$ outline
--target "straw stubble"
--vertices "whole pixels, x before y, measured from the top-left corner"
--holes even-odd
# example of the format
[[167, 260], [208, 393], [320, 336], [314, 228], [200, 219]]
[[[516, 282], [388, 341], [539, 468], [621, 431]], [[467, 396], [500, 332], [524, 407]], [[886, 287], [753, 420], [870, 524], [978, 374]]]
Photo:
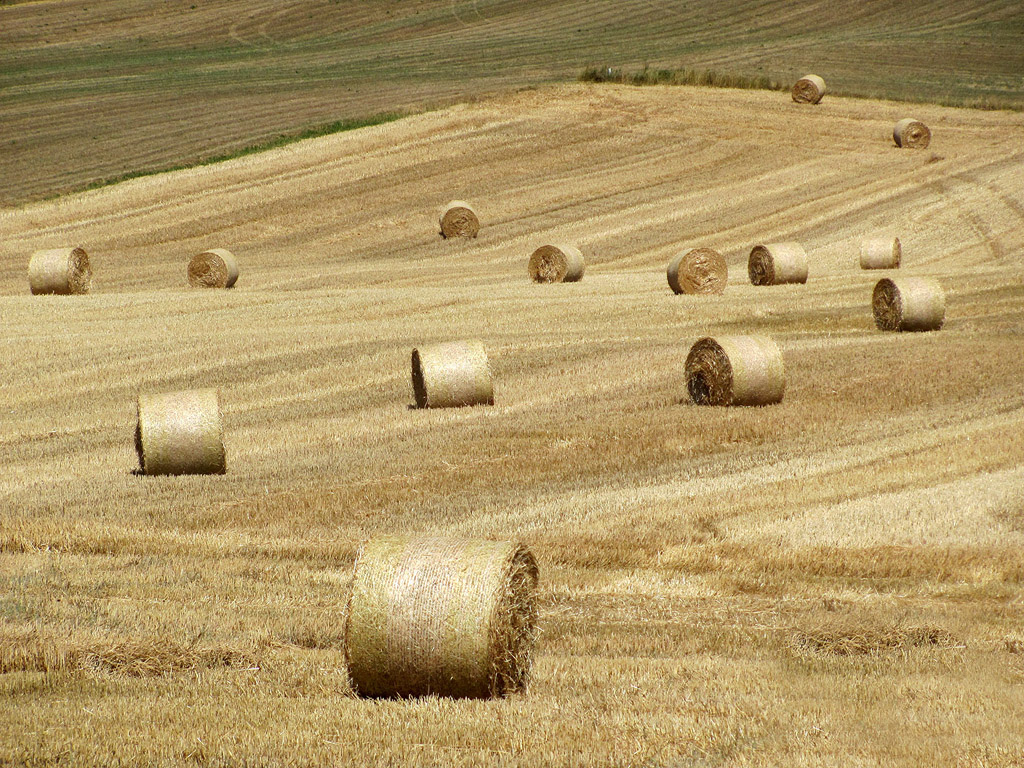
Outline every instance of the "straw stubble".
[[214, 388], [155, 394], [142, 394], [138, 395], [135, 445], [141, 472], [147, 475], [222, 474], [226, 472], [226, 464], [218, 393]]
[[766, 336], [728, 336], [716, 338], [701, 338], [691, 348], [685, 363], [685, 373], [688, 391], [693, 402], [699, 405], [734, 406], [765, 405], [781, 402], [785, 389], [785, 372], [781, 352], [774, 340]]
[[528, 548], [514, 543], [432, 537], [384, 536], [366, 542], [357, 556], [345, 630], [345, 656], [352, 685], [361, 696], [388, 697], [431, 695], [482, 698], [505, 695], [523, 690], [528, 682], [536, 633], [538, 568]]

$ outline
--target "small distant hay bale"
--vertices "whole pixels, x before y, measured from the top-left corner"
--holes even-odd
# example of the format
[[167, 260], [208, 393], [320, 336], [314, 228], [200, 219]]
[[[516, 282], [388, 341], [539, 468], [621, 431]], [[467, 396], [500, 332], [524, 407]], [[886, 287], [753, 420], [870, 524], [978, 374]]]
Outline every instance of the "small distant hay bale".
[[482, 341], [472, 340], [440, 343], [413, 349], [411, 358], [412, 370], [412, 381], [416, 404], [419, 408], [436, 408], [481, 405], [494, 405], [493, 388], [488, 357]]
[[860, 252], [860, 265], [862, 269], [895, 269], [900, 267], [902, 252], [900, 240], [896, 237], [874, 238], [862, 241]]
[[528, 268], [531, 279], [535, 282], [544, 283], [577, 282], [582, 278], [585, 266], [584, 257], [579, 249], [570, 245], [561, 244], [557, 245], [544, 245], [536, 249], [530, 257]]
[[385, 536], [365, 542], [356, 560], [345, 630], [345, 654], [350, 678], [357, 693], [367, 697], [441, 696], [483, 698], [503, 696], [526, 689], [536, 636], [538, 567], [529, 549], [516, 543], [429, 537]]
[[758, 406], [781, 402], [785, 389], [785, 372], [781, 352], [774, 340], [766, 336], [729, 336], [716, 338], [702, 338], [692, 346], [685, 363], [685, 372], [688, 391], [693, 402], [699, 405], [732, 406]]
[[232, 253], [225, 249], [212, 249], [193, 256], [188, 265], [187, 274], [188, 283], [191, 287], [210, 288], [231, 288], [237, 280], [239, 275], [239, 270], [236, 258]]
[[144, 475], [220, 474], [226, 472], [226, 464], [218, 393], [214, 388], [156, 394], [140, 394], [138, 398], [138, 416], [135, 440], [140, 469]]
[[918, 277], [884, 278], [875, 285], [872, 298], [872, 307], [875, 323], [879, 329], [887, 331], [926, 331], [939, 330], [944, 323], [945, 305], [945, 294], [940, 284], [935, 279]]
[[57, 294], [62, 295], [85, 294], [90, 290], [92, 274], [88, 254], [80, 247], [37, 251], [32, 254], [29, 265], [29, 281], [32, 294]]
[[793, 283], [804, 284], [808, 278], [808, 257], [802, 245], [796, 242], [757, 244], [751, 251], [748, 262], [748, 272], [751, 283], [758, 286], [766, 286]]
[[675, 294], [719, 294], [723, 292], [727, 284], [728, 270], [724, 257], [718, 252], [710, 248], [698, 247], [681, 252], [670, 261], [667, 270], [668, 283]]
[[792, 89], [792, 97], [793, 101], [798, 103], [815, 104], [819, 103], [826, 92], [826, 88], [824, 80], [819, 76], [813, 74], [809, 74], [796, 81]]
[[480, 229], [479, 219], [475, 211], [467, 202], [459, 200], [452, 200], [443, 210], [440, 216], [440, 230], [443, 238], [464, 237], [477, 237]]
[[923, 149], [928, 147], [931, 137], [930, 129], [924, 123], [912, 118], [906, 118], [897, 122], [893, 131], [893, 140], [898, 147]]

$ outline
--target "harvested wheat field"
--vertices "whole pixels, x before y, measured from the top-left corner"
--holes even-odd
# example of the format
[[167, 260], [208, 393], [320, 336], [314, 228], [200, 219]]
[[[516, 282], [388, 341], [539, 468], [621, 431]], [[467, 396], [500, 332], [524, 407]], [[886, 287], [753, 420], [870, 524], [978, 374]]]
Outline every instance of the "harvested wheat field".
[[[808, 110], [785, 93], [579, 84], [522, 91], [218, 164], [139, 180], [0, 213], [0, 763], [288, 765], [849, 765], [1011, 766], [1024, 762], [1024, 181], [1024, 115], [913, 105], [913, 114], [933, 130], [928, 150], [896, 149], [890, 134], [907, 105], [834, 96]], [[344, 668], [346, 609], [359, 542], [378, 535], [421, 535], [523, 542], [539, 565], [537, 640], [529, 691], [493, 700], [356, 698]], [[227, 474], [143, 477], [133, 447], [138, 393], [218, 390]], [[786, 383], [783, 402], [765, 407], [697, 407], [688, 398], [683, 362], [699, 337], [770, 335], [783, 353]], [[899, 276], [937, 278], [947, 297], [942, 331], [898, 334], [876, 330], [870, 301], [879, 275], [858, 267], [862, 239], [896, 230], [905, 251]], [[410, 349], [473, 338], [487, 348], [495, 405], [417, 410], [410, 378]], [[94, 279], [88, 296], [31, 296], [25, 272], [34, 250], [78, 246], [88, 251]], [[722, 295], [678, 296], [665, 288], [665, 264], [695, 242], [724, 254], [731, 274]], [[752, 244], [796, 241], [811, 263], [808, 283], [756, 288], [744, 277]], [[223, 242], [245, 263], [245, 279], [230, 291], [196, 291], [183, 284], [183, 258]], [[542, 242], [576, 243], [588, 260], [585, 281], [538, 287], [527, 276], [522, 257]], [[441, 239], [437, 211], [453, 197], [471, 200], [486, 222], [476, 239]]]

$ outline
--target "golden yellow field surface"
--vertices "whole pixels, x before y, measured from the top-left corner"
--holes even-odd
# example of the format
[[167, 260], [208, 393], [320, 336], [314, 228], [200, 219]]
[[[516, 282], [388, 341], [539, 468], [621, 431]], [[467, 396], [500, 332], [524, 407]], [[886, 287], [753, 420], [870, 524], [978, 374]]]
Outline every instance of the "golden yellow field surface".
[[587, 66], [709, 68], [748, 77], [767, 76], [790, 84], [810, 71], [824, 76], [832, 93], [969, 105], [984, 104], [1024, 108], [1024, 6], [1017, 0], [952, 0], [913, 3], [873, 0], [779, 2], [775, 0], [487, 0], [43, 0], [13, 2], [0, 3], [0, 205], [12, 205], [129, 174], [193, 163], [317, 124], [439, 105], [526, 84], [573, 80]]
[[[531, 90], [297, 144], [231, 162], [141, 179], [0, 213], [0, 763], [280, 765], [1020, 765], [1024, 760], [1024, 445], [1024, 115], [827, 97], [819, 107], [798, 107], [782, 92], [574, 85]], [[526, 541], [541, 563], [541, 632], [530, 692], [497, 701], [365, 701], [352, 696], [343, 661], [343, 616], [358, 542], [385, 533], [428, 532]], [[136, 393], [217, 386], [225, 415], [226, 476], [140, 477], [133, 446]], [[771, 333], [783, 350], [788, 384], [782, 404], [763, 408], [698, 408], [687, 399], [682, 362], [700, 335]], [[859, 270], [860, 240], [883, 231], [901, 237], [905, 274], [937, 277], [947, 292], [946, 326], [938, 333], [890, 334], [874, 330], [869, 297], [881, 273]], [[444, 411], [414, 410], [408, 356], [421, 343], [479, 337], [491, 355], [496, 405]], [[66, 245], [85, 247], [94, 265], [93, 291], [85, 297], [29, 296], [26, 268], [32, 250]], [[720, 297], [673, 296], [664, 267], [680, 249], [698, 244], [719, 249], [729, 261], [729, 285]], [[756, 289], [746, 278], [746, 257], [754, 243], [798, 239], [810, 253], [809, 283]], [[588, 268], [578, 284], [535, 285], [526, 277], [529, 253], [552, 240], [579, 244]], [[242, 274], [232, 291], [188, 290], [184, 277], [189, 256], [217, 246], [237, 254]], [[443, 241], [437, 234], [437, 211], [452, 197], [472, 201], [484, 225], [476, 241]], [[897, 150], [891, 126], [905, 115], [927, 122], [934, 136], [927, 150]]]

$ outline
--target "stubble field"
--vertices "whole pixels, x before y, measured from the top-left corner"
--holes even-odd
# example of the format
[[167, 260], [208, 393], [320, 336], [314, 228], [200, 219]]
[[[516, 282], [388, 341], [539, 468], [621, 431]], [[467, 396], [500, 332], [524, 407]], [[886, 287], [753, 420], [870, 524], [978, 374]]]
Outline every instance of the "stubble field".
[[[929, 150], [904, 152], [891, 145], [891, 125], [909, 109], [896, 103], [835, 99], [803, 109], [778, 92], [576, 85], [525, 91], [202, 168], [162, 175], [3, 212], [0, 246], [0, 762], [198, 764], [1019, 765], [1024, 761], [1024, 346], [1024, 188], [1021, 114], [913, 106], [935, 135]], [[382, 532], [428, 532], [525, 540], [541, 563], [541, 634], [530, 692], [501, 701], [364, 701], [352, 697], [343, 663], [342, 630], [351, 567], [360, 539]], [[221, 389], [229, 467], [226, 476], [151, 478], [133, 474], [136, 392], [213, 386]], [[701, 408], [688, 403], [681, 369], [688, 347], [701, 334], [769, 332], [783, 347], [788, 385], [783, 404], [765, 408]], [[873, 329], [869, 294], [879, 275], [857, 268], [859, 240], [880, 230], [900, 234], [906, 274], [936, 276], [948, 292], [947, 325], [938, 333], [891, 335]], [[486, 342], [495, 379], [496, 406], [444, 411], [413, 410], [408, 355], [419, 343], [474, 336]], [[94, 291], [83, 297], [30, 297], [25, 269], [34, 248], [81, 244], [93, 259]], [[673, 296], [663, 266], [684, 246], [711, 245], [728, 256], [730, 283], [722, 297]], [[746, 255], [754, 242], [799, 239], [811, 254], [807, 285], [756, 289], [746, 280]], [[578, 242], [589, 262], [580, 284], [537, 286], [526, 279], [529, 252], [549, 240]], [[238, 287], [228, 292], [185, 289], [186, 260], [207, 247], [230, 247], [243, 265]], [[436, 212], [450, 197], [473, 200], [485, 225], [477, 241], [441, 241]]]

